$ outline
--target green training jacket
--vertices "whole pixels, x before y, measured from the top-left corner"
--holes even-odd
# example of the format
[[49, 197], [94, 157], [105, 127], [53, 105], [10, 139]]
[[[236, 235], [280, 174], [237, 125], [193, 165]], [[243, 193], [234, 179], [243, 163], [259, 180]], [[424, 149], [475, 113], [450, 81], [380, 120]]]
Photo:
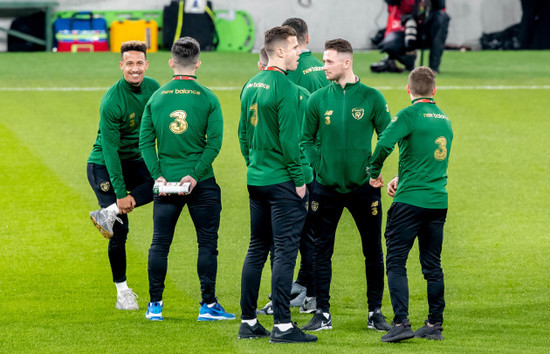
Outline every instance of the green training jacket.
[[87, 163], [94, 163], [106, 166], [117, 200], [127, 196], [127, 192], [122, 171], [121, 160], [135, 160], [141, 158], [138, 140], [141, 120], [144, 108], [151, 95], [159, 88], [158, 82], [151, 78], [145, 76], [143, 82], [137, 87], [132, 85], [122, 78], [109, 89], [102, 98], [100, 106], [100, 122], [97, 137]]
[[357, 77], [357, 82], [346, 84], [344, 88], [339, 84], [334, 82], [312, 94], [308, 101], [307, 109], [302, 132], [301, 144], [307, 159], [313, 167], [317, 174], [316, 180], [324, 186], [331, 188], [341, 193], [347, 193], [363, 185], [368, 181], [366, 170], [371, 153], [371, 143], [374, 130], [379, 136], [386, 127], [390, 120], [389, 108], [382, 94], [377, 90], [361, 83]]
[[372, 157], [369, 170], [372, 178], [378, 178], [384, 161], [392, 151], [397, 142], [399, 146], [399, 180], [394, 202], [401, 202], [424, 208], [443, 209], [448, 208], [448, 195], [446, 190], [447, 178], [447, 170], [453, 137], [453, 133], [450, 120], [436, 105], [432, 98], [420, 98], [412, 101], [412, 105], [398, 112], [379, 139]]
[[276, 67], [268, 67], [257, 74], [244, 85], [241, 94], [241, 115], [239, 125], [239, 140], [242, 154], [248, 167], [247, 178], [247, 185], [262, 186], [282, 183], [292, 180], [296, 187], [304, 186], [305, 180], [301, 165], [299, 141], [300, 129], [299, 125], [300, 119], [298, 110], [300, 95], [296, 87], [286, 76], [286, 72]]
[[168, 182], [178, 182], [188, 174], [198, 182], [214, 176], [212, 164], [221, 149], [223, 133], [223, 122], [222, 113], [218, 99], [210, 90], [197, 82], [195, 76], [185, 75], [175, 75], [173, 79], [162, 87], [154, 94], [146, 105], [142, 121], [140, 137], [140, 148], [146, 164], [152, 176], [155, 180], [162, 175]]
[[322, 62], [312, 55], [310, 51], [301, 52], [298, 62], [298, 68], [294, 71], [289, 71], [287, 77], [296, 84], [307, 89], [311, 93], [312, 93], [323, 87], [327, 86], [331, 83], [326, 77], [325, 71], [323, 69], [324, 64]]

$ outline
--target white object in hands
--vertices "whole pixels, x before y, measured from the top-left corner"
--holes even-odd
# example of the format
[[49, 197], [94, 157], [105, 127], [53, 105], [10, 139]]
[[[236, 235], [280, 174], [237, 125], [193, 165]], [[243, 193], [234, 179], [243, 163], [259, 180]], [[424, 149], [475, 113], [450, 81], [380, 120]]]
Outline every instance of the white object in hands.
[[163, 182], [156, 182], [154, 185], [153, 189], [153, 193], [156, 194], [164, 193], [168, 194], [189, 193], [190, 183], [188, 182], [184, 182], [180, 187], [179, 182], [167, 182], [165, 186]]

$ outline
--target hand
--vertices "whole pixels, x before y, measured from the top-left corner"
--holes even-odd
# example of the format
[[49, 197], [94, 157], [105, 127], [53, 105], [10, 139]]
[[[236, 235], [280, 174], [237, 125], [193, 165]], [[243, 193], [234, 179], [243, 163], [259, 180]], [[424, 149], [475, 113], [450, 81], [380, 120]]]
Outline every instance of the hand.
[[121, 199], [117, 199], [117, 205], [119, 210], [121, 214], [126, 214], [132, 211], [134, 208], [136, 204], [134, 197], [131, 195], [129, 195]]
[[296, 192], [301, 199], [303, 199], [305, 197], [306, 191], [306, 186], [305, 184], [300, 187], [296, 187]]
[[394, 197], [395, 195], [399, 179], [399, 177], [397, 176], [390, 181], [387, 188], [387, 192], [390, 197]]
[[379, 175], [376, 179], [370, 178], [369, 183], [372, 187], [376, 188], [380, 188], [384, 187], [384, 183], [383, 180], [382, 175]]
[[[167, 183], [166, 179], [162, 176], [158, 177], [155, 181], [155, 183], [162, 183], [164, 185], [168, 184]], [[167, 194], [165, 193], [160, 193], [157, 195], [163, 196], [167, 196]]]
[[182, 183], [188, 182], [190, 183], [189, 190], [189, 192], [187, 193], [178, 193], [178, 195], [187, 195], [191, 193], [195, 186], [196, 186], [197, 182], [194, 178], [188, 175], [184, 177], [183, 177], [179, 183], [180, 186], [184, 184]]

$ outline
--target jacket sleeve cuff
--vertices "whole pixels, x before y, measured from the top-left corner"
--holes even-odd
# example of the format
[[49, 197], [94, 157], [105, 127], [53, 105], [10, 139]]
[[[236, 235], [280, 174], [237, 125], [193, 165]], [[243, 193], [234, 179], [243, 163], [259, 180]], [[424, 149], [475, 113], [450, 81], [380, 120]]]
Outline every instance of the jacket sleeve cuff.
[[125, 198], [128, 194], [127, 191], [117, 191], [115, 192], [117, 199], [121, 199]]

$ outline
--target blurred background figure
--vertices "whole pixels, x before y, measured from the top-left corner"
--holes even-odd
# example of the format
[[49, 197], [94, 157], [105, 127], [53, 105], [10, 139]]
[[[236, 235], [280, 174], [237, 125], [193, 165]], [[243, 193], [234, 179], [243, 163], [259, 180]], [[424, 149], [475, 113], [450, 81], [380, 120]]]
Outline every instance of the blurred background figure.
[[388, 5], [388, 20], [383, 40], [378, 45], [379, 49], [388, 55], [379, 62], [371, 64], [371, 71], [376, 73], [385, 72], [402, 72], [403, 68], [397, 65], [396, 61], [404, 65], [406, 71], [414, 70], [416, 58], [416, 49], [429, 49], [429, 67], [438, 74], [447, 35], [450, 18], [445, 9], [445, 0], [384, 0]]
[[521, 49], [550, 49], [550, 36], [548, 35], [550, 30], [550, 1], [546, 0], [521, 0], [522, 10], [523, 11], [522, 20], [520, 24], [520, 30], [519, 37], [521, 45]]

